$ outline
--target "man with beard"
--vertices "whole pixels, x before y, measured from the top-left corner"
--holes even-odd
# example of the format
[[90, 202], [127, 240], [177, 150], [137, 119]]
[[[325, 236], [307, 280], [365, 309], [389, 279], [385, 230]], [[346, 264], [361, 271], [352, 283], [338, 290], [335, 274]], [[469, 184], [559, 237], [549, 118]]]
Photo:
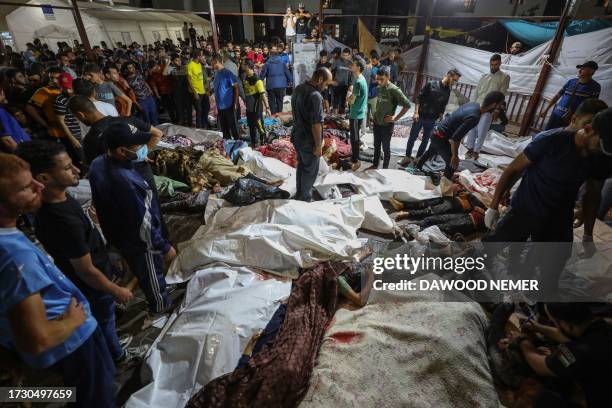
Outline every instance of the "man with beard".
[[311, 191], [319, 169], [319, 161], [322, 154], [323, 130], [323, 98], [321, 94], [328, 87], [332, 80], [332, 73], [326, 68], [318, 68], [310, 80], [296, 87], [293, 93], [291, 102], [294, 119], [294, 124], [291, 137], [296, 150], [298, 163], [296, 177], [297, 191], [294, 199], [310, 202], [312, 198]]
[[67, 193], [67, 188], [79, 185], [79, 171], [62, 145], [45, 141], [35, 141], [20, 144], [17, 155], [30, 164], [32, 176], [44, 186], [42, 194], [42, 205], [35, 215], [35, 235], [60, 268], [87, 298], [93, 315], [96, 319], [102, 331], [113, 360], [117, 363], [126, 357], [117, 337], [115, 323], [115, 302], [128, 303], [133, 296], [130, 290], [119, 286], [111, 281], [117, 273], [110, 261], [104, 240], [98, 230], [82, 209], [79, 203]]
[[43, 185], [33, 178], [28, 164], [15, 155], [0, 153], [0, 352], [2, 365], [16, 367], [17, 357], [34, 369], [44, 369], [52, 366], [62, 374], [64, 387], [76, 387], [77, 407], [115, 407], [115, 391], [113, 381], [115, 368], [102, 332], [91, 312], [89, 303], [82, 293], [25, 235], [16, 228], [17, 219], [20, 215], [30, 213], [40, 208]]

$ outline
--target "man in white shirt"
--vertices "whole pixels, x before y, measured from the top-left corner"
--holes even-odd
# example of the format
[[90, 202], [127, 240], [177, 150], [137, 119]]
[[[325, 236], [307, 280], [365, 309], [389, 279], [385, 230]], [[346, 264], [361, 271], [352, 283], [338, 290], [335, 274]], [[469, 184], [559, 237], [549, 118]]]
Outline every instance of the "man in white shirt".
[[[493, 91], [497, 91], [501, 92], [505, 95], [507, 95], [510, 80], [510, 76], [500, 70], [501, 62], [501, 56], [495, 53], [490, 60], [490, 73], [484, 74], [480, 80], [476, 89], [474, 102], [481, 104], [487, 94]], [[477, 159], [482, 146], [489, 130], [492, 120], [492, 113], [483, 113], [480, 118], [478, 125], [469, 132], [466, 139], [466, 147], [469, 149], [465, 156], [466, 159]]]
[[286, 41], [290, 48], [295, 41], [296, 35], [295, 24], [296, 26], [296, 17], [293, 11], [291, 6], [288, 5], [286, 14], [283, 19], [283, 27], [285, 27], [286, 33]]

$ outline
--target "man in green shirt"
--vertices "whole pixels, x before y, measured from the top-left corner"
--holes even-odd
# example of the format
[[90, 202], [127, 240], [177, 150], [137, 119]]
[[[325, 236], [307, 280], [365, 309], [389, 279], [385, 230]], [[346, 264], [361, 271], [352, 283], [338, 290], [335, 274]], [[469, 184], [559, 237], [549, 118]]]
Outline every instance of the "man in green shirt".
[[353, 61], [351, 68], [355, 79], [352, 89], [352, 94], [349, 98], [348, 102], [350, 106], [349, 113], [350, 135], [352, 154], [351, 156], [352, 170], [355, 171], [360, 167], [359, 157], [360, 143], [360, 131], [364, 120], [366, 116], [368, 89], [367, 82], [363, 75], [366, 64], [362, 57], [356, 57]]
[[[390, 81], [390, 68], [387, 66], [381, 66], [376, 75], [376, 80], [378, 84], [377, 91], [377, 100], [373, 110], [374, 156], [373, 165], [366, 170], [377, 169], [380, 159], [381, 145], [384, 153], [383, 168], [387, 170], [390, 159], [390, 144], [395, 122], [404, 116], [410, 107], [408, 99], [399, 88]], [[402, 109], [398, 115], [394, 116], [397, 106], [402, 106]]]

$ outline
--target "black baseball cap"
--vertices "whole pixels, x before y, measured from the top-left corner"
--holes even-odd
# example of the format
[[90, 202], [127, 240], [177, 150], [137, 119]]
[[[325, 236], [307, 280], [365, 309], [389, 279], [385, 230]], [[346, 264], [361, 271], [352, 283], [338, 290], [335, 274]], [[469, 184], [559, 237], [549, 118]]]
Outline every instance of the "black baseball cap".
[[106, 142], [107, 147], [110, 149], [114, 149], [121, 147], [145, 144], [149, 142], [152, 136], [151, 132], [144, 132], [139, 130], [134, 126], [126, 122], [122, 122], [109, 125], [103, 134], [103, 138]]
[[578, 65], [575, 67], [579, 69], [582, 68], [590, 68], [594, 70], [597, 70], [598, 68], [598, 64], [594, 61], [588, 61], [580, 65]]
[[602, 152], [608, 156], [612, 156], [612, 108], [608, 108], [597, 113], [593, 118], [591, 125], [592, 127], [599, 135]]
[[449, 75], [456, 75], [460, 77], [462, 76], [460, 72], [457, 68], [452, 68], [446, 73]]

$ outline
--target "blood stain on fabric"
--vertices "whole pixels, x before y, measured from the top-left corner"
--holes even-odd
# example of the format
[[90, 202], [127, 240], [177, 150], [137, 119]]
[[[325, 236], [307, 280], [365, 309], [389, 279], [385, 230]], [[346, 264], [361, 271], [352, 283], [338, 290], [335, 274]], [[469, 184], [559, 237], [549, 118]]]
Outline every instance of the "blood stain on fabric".
[[354, 343], [360, 341], [363, 336], [363, 334], [355, 332], [337, 332], [330, 336], [334, 341], [344, 344], [349, 344]]

